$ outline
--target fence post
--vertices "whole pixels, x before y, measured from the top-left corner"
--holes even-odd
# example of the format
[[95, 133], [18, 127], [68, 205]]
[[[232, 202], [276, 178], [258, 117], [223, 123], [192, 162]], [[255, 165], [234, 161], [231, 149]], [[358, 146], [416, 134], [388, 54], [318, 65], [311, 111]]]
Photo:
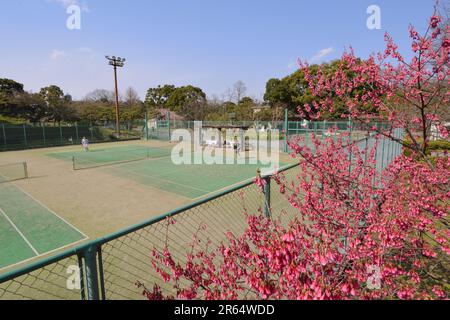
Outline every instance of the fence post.
[[26, 148], [28, 145], [26, 133], [26, 127], [24, 123], [23, 125], [24, 139], [25, 144]]
[[98, 269], [97, 262], [97, 253], [98, 249], [96, 245], [90, 245], [84, 252], [85, 268], [86, 282], [87, 296], [88, 300], [100, 300], [99, 287]]
[[365, 140], [365, 146], [364, 151], [365, 157], [364, 164], [368, 163], [367, 162], [367, 156], [369, 149], [368, 150], [368, 145], [369, 137], [366, 137]]
[[7, 148], [6, 133], [5, 129], [5, 125], [3, 124], [2, 123], [2, 129], [3, 133], [4, 145], [6, 151]]
[[42, 132], [43, 136], [44, 146], [46, 146], [46, 142], [45, 129], [45, 124], [42, 124]]
[[271, 203], [271, 197], [270, 190], [271, 178], [272, 177], [268, 176], [264, 178], [265, 182], [264, 190], [265, 204], [264, 209], [264, 213], [267, 218], [271, 218], [271, 211], [270, 207]]
[[393, 161], [394, 158], [393, 153], [393, 148], [394, 146], [393, 141], [391, 138], [389, 141], [388, 152], [389, 156], [389, 160], [387, 165], [390, 165]]
[[60, 138], [60, 141], [62, 145], [63, 143], [63, 137], [61, 123], [59, 123]]
[[148, 110], [146, 110], [145, 115], [145, 140], [148, 140], [148, 133], [149, 135], [148, 126]]
[[256, 140], [257, 138], [256, 145], [257, 158], [257, 162], [258, 164], [260, 159], [259, 157], [260, 141], [259, 128], [259, 124], [257, 120], [256, 124], [255, 129], [256, 127]]
[[168, 139], [169, 143], [171, 141], [171, 137], [170, 126], [171, 125], [170, 122], [170, 112], [167, 112], [167, 119], [168, 135]]
[[103, 266], [102, 250], [101, 245], [98, 249], [98, 265], [100, 281], [99, 282], [101, 296], [103, 300], [106, 300], [106, 294], [104, 277]]
[[78, 126], [77, 122], [75, 122], [76, 139], [76, 143], [80, 142], [79, 141], [79, 137]]
[[285, 153], [288, 153], [288, 139], [289, 129], [288, 114], [288, 110], [286, 107], [285, 112], [285, 119], [284, 123], [285, 137], [285, 147], [284, 149]]
[[90, 127], [91, 138], [91, 142], [95, 141], [94, 140], [93, 138], [93, 134], [94, 126], [93, 128], [92, 123]]

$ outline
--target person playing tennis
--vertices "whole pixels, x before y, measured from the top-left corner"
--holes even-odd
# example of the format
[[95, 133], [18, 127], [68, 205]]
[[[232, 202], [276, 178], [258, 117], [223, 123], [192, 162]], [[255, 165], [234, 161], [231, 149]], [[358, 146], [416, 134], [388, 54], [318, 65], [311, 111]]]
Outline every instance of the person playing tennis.
[[89, 150], [89, 142], [87, 138], [85, 137], [83, 137], [81, 141], [83, 149], [83, 151], [88, 152]]

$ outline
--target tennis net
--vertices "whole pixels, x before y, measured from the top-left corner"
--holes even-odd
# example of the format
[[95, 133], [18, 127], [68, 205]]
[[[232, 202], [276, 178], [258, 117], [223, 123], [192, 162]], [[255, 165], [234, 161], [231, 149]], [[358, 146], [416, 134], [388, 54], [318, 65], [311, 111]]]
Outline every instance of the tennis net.
[[163, 148], [153, 148], [144, 147], [140, 148], [131, 149], [127, 148], [115, 148], [90, 151], [76, 154], [72, 157], [73, 167], [74, 170], [79, 170], [111, 165], [135, 161], [167, 157], [171, 155], [171, 150]]
[[18, 163], [0, 164], [0, 183], [4, 182], [8, 182], [28, 178], [28, 174], [27, 163], [25, 162], [20, 162]]

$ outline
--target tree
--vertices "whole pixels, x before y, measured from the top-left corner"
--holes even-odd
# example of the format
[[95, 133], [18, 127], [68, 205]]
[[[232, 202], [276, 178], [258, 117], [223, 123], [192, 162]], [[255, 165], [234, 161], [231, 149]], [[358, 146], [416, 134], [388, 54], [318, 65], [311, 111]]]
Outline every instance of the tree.
[[231, 102], [231, 101], [236, 103], [237, 104], [239, 103], [241, 99], [245, 96], [247, 89], [245, 83], [239, 80], [235, 83], [234, 84], [232, 88], [228, 88], [224, 95], [227, 100]]
[[288, 86], [285, 81], [278, 79], [274, 78], [269, 80], [266, 84], [266, 90], [264, 96], [264, 101], [268, 102], [271, 106], [275, 106], [278, 103], [283, 103], [285, 108], [291, 108], [291, 95], [289, 91]]
[[253, 120], [253, 114], [254, 116], [253, 108], [256, 104], [252, 98], [248, 97], [243, 97], [240, 101], [240, 102], [235, 108], [235, 119], [238, 121], [249, 121]]
[[14, 117], [20, 116], [20, 106], [17, 105], [16, 97], [19, 95], [24, 93], [23, 84], [22, 84], [10, 79], [0, 79], [0, 110], [1, 114]]
[[149, 88], [145, 99], [145, 103], [147, 107], [153, 107], [164, 108], [171, 94], [175, 91], [176, 87], [173, 85], [167, 85], [167, 84], [163, 86], [159, 86], [155, 88]]
[[[320, 79], [325, 82], [328, 81], [328, 77], [333, 76], [339, 68], [345, 77], [352, 79], [358, 76], [353, 70], [348, 69], [343, 60], [336, 60], [330, 63], [324, 63], [320, 65], [313, 65], [305, 67], [282, 79], [271, 79], [267, 82], [264, 100], [269, 103], [273, 108], [287, 108], [291, 114], [296, 114], [299, 107], [302, 117], [308, 120], [319, 119], [333, 120], [348, 117], [348, 108], [344, 104], [340, 103], [335, 92], [331, 92], [330, 98], [333, 102], [334, 106], [333, 110], [325, 110], [319, 113], [317, 104], [321, 97], [316, 95], [310, 90], [308, 80], [313, 78], [305, 78], [306, 73], [315, 79]], [[373, 89], [362, 84], [360, 86], [352, 88], [351, 95], [361, 95]], [[368, 112], [374, 112], [377, 110], [367, 104]], [[355, 63], [361, 63], [361, 59], [357, 59]], [[320, 76], [317, 75], [320, 69]], [[307, 109], [312, 111], [307, 113]]]
[[247, 88], [243, 82], [239, 80], [234, 84], [233, 89], [234, 95], [236, 99], [236, 101], [238, 104], [245, 95], [247, 91]]
[[15, 97], [14, 101], [18, 107], [18, 112], [16, 115], [29, 121], [34, 124], [38, 123], [47, 116], [47, 106], [41, 95], [35, 93], [31, 93], [23, 92]]
[[126, 90], [124, 98], [124, 105], [129, 108], [139, 106], [141, 103], [138, 93], [131, 87], [130, 87]]
[[41, 88], [39, 94], [45, 102], [47, 107], [47, 111], [46, 113], [49, 119], [59, 123], [62, 121], [71, 121], [76, 119], [76, 114], [75, 110], [71, 107], [72, 99], [70, 95], [65, 95], [61, 88], [55, 85], [52, 85], [47, 87]]
[[113, 91], [104, 89], [97, 89], [87, 94], [85, 98], [86, 101], [90, 101], [99, 102], [107, 104], [113, 104], [115, 100], [115, 94]]
[[22, 93], [24, 92], [23, 85], [23, 84], [17, 82], [11, 79], [2, 78], [4, 79], [0, 79], [0, 94], [4, 96], [14, 96], [15, 94]]
[[189, 110], [194, 111], [195, 108], [202, 108], [206, 102], [206, 94], [200, 88], [189, 85], [177, 88], [171, 93], [166, 102], [166, 106], [172, 111], [181, 112], [187, 115]]
[[[304, 111], [315, 117], [323, 111], [333, 111], [335, 104], [345, 103], [351, 116], [368, 130], [373, 140], [382, 137], [402, 144], [413, 151], [413, 156], [400, 156], [384, 171], [380, 172], [376, 167], [376, 150], [379, 144], [362, 149], [345, 135], [322, 140], [312, 135], [313, 149], [299, 140], [289, 142], [294, 155], [300, 161], [296, 178], [277, 175], [274, 179], [280, 191], [298, 214], [288, 225], [259, 215], [246, 214], [248, 226], [242, 235], [227, 234], [228, 241], [215, 250], [194, 240], [192, 249], [183, 263], [176, 261], [167, 246], [161, 253], [155, 249], [151, 258], [153, 265], [164, 280], [172, 283], [176, 293], [173, 297], [164, 295], [158, 286], [148, 289], [139, 284], [148, 299], [182, 298], [235, 299], [242, 297], [262, 299], [444, 299], [450, 296], [448, 279], [450, 250], [448, 221], [449, 167], [448, 157], [431, 159], [425, 152], [430, 133], [428, 127], [430, 122], [438, 122], [436, 110], [447, 108], [450, 93], [441, 89], [450, 80], [449, 63], [450, 47], [447, 36], [443, 38], [439, 49], [431, 45], [441, 31], [437, 25], [441, 18], [436, 14], [431, 17], [428, 30], [422, 37], [411, 27], [413, 58], [407, 63], [390, 37], [386, 36], [387, 46], [385, 52], [365, 60], [358, 59], [352, 51], [344, 54], [337, 69], [325, 77], [320, 67], [314, 75], [306, 64], [301, 66], [308, 88], [316, 100], [313, 111], [307, 103]], [[369, 121], [373, 118], [372, 107], [392, 125], [383, 127], [371, 126]], [[405, 145], [404, 140], [393, 135], [393, 130], [401, 128], [413, 142]], [[254, 181], [263, 191], [266, 181], [258, 176]], [[354, 89], [362, 86], [371, 89], [356, 95]], [[348, 71], [355, 72], [356, 76], [346, 77]], [[387, 57], [395, 59], [397, 63], [386, 62]], [[371, 275], [375, 269], [379, 282]]]

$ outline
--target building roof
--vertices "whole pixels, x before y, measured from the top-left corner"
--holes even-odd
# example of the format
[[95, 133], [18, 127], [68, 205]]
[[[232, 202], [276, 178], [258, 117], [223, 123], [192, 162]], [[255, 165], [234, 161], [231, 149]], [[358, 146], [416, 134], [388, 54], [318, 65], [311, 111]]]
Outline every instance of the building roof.
[[170, 120], [176, 120], [178, 121], [185, 120], [185, 117], [182, 116], [175, 113], [176, 112], [171, 111], [168, 109], [167, 109], [162, 108], [157, 110], [158, 113], [157, 116], [158, 119], [166, 119], [167, 114], [168, 112], [170, 116]]

